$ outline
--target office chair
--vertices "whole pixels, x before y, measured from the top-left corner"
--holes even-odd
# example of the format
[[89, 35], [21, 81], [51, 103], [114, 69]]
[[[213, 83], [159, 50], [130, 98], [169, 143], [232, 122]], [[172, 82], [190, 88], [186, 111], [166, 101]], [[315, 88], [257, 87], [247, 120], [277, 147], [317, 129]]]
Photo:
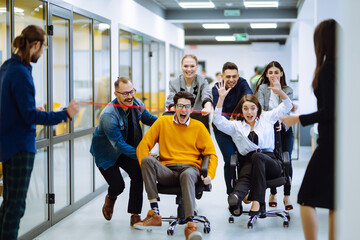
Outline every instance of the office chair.
[[[275, 134], [275, 146], [274, 153], [277, 159], [281, 162], [282, 168], [282, 174], [277, 178], [266, 181], [266, 188], [279, 187], [285, 185], [291, 185], [291, 179], [289, 174], [290, 170], [289, 152], [282, 152], [280, 132], [274, 128]], [[248, 228], [253, 228], [253, 223], [257, 218], [276, 217], [281, 217], [283, 220], [283, 227], [289, 227], [290, 216], [288, 211], [280, 209], [266, 211], [266, 203], [265, 205], [265, 211], [260, 211], [258, 215], [252, 216], [249, 219], [247, 225]], [[231, 156], [231, 160], [230, 165], [232, 170], [233, 180], [233, 186], [236, 185], [241, 166], [241, 160], [244, 157], [238, 153], [236, 153]], [[232, 214], [229, 218], [229, 223], [234, 223], [234, 218]], [[249, 213], [249, 211], [243, 211], [243, 213]]]
[[[184, 212], [184, 208], [182, 196], [181, 188], [179, 184], [172, 186], [164, 186], [158, 183], [157, 185], [158, 191], [160, 194], [176, 195], [176, 204], [178, 205], [177, 212], [177, 216], [162, 217], [162, 221], [170, 223], [167, 232], [169, 236], [174, 234], [174, 230], [177, 224], [183, 225], [187, 223], [185, 219]], [[211, 185], [204, 185], [203, 181], [199, 178], [196, 184], [196, 199], [200, 199], [202, 197], [203, 191], [211, 191]], [[204, 230], [203, 228], [204, 233], [209, 233], [211, 229], [209, 220], [204, 216], [197, 216], [197, 214], [193, 214], [195, 215], [193, 219], [196, 222], [200, 222], [204, 224]], [[203, 157], [201, 169], [201, 175], [205, 177], [207, 176], [208, 165], [210, 156], [207, 155]]]

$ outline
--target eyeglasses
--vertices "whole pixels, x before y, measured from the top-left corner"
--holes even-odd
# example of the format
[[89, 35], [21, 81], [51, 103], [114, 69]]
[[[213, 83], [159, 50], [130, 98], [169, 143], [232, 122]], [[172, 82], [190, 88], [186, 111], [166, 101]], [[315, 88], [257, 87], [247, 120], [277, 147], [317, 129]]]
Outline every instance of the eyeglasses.
[[187, 110], [191, 108], [191, 104], [183, 105], [185, 104], [176, 104], [176, 107], [180, 109], [183, 109], [185, 106], [186, 111]]
[[123, 92], [115, 91], [120, 94], [124, 97], [128, 97], [131, 93], [132, 96], [135, 96], [136, 89], [134, 87], [133, 90], [132, 90], [128, 92]]

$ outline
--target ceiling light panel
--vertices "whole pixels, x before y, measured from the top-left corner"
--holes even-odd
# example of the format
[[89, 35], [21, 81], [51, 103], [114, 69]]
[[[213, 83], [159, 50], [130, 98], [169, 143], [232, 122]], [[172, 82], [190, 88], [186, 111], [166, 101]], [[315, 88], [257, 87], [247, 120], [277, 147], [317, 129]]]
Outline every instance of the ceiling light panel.
[[179, 2], [178, 4], [183, 8], [213, 8], [216, 6], [210, 1], [208, 2]]
[[202, 24], [202, 27], [206, 29], [228, 29], [230, 28], [229, 24], [225, 23], [221, 24]]
[[277, 28], [277, 24], [275, 23], [250, 23], [250, 27], [253, 29], [273, 29]]
[[277, 8], [278, 6], [278, 1], [244, 1], [244, 4], [246, 8]]
[[235, 41], [235, 36], [217, 36], [215, 37], [216, 41]]

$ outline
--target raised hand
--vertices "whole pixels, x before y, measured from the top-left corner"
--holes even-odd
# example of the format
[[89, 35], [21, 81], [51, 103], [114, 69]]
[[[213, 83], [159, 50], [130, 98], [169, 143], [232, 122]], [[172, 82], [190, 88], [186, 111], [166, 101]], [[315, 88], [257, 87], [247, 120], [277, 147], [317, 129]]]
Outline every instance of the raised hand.
[[218, 85], [219, 86], [215, 85], [218, 91], [219, 97], [219, 98], [224, 99], [232, 88], [229, 88], [226, 90], [224, 81], [220, 81], [219, 80]]
[[273, 77], [275, 78], [269, 79], [271, 84], [269, 85], [272, 85], [268, 88], [271, 89], [274, 93], [275, 94], [279, 95], [282, 90], [279, 78], [278, 76]]
[[79, 102], [77, 102], [77, 101], [73, 99], [69, 104], [66, 111], [67, 111], [68, 114], [71, 118], [75, 116], [79, 111]]

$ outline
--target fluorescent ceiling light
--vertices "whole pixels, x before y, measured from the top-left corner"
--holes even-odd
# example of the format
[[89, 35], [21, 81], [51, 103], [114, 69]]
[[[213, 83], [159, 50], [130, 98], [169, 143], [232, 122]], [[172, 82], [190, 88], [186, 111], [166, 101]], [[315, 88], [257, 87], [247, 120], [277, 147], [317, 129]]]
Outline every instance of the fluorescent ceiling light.
[[202, 27], [206, 29], [228, 29], [230, 28], [229, 24], [225, 23], [221, 24], [202, 24]]
[[[25, 10], [20, 8], [14, 7], [14, 12], [17, 13], [23, 13], [24, 11]], [[0, 9], [0, 13], [5, 13], [7, 11], [6, 7], [1, 7]]]
[[277, 24], [275, 23], [251, 23], [250, 25], [252, 29], [272, 29], [277, 28]]
[[179, 2], [178, 4], [183, 8], [213, 8], [216, 6], [210, 1], [208, 2]]
[[235, 36], [217, 36], [215, 37], [216, 41], [235, 41]]
[[244, 4], [246, 8], [263, 8], [270, 7], [277, 8], [278, 6], [278, 1], [244, 1]]
[[103, 31], [109, 29], [110, 29], [110, 25], [108, 24], [103, 23], [99, 23], [98, 27], [99, 31]]

